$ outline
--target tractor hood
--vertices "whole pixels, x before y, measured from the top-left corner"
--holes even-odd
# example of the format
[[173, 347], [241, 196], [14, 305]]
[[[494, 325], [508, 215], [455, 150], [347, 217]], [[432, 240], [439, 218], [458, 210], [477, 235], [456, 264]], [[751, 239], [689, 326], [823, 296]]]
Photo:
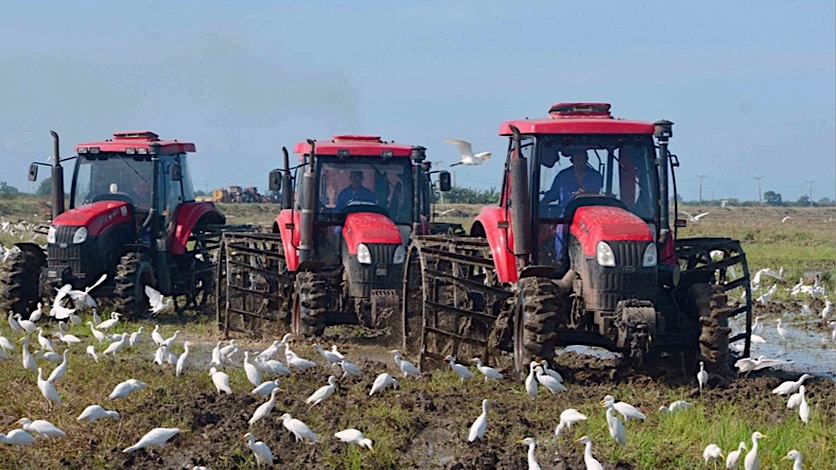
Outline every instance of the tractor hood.
[[576, 237], [580, 243], [586, 256], [595, 256], [597, 243], [601, 241], [653, 241], [653, 236], [646, 222], [630, 212], [617, 207], [603, 206], [585, 206], [576, 208], [570, 229], [570, 233]]
[[345, 239], [350, 255], [356, 254], [358, 244], [362, 243], [367, 244], [402, 244], [402, 239], [400, 233], [396, 225], [387, 217], [381, 214], [369, 212], [357, 212], [346, 215], [342, 233]]
[[129, 222], [133, 223], [134, 219], [132, 208], [126, 202], [118, 201], [100, 201], [69, 210], [61, 214], [52, 221], [52, 226], [63, 226], [86, 227], [88, 231], [89, 236], [94, 237], [98, 236], [108, 228], [115, 225]]

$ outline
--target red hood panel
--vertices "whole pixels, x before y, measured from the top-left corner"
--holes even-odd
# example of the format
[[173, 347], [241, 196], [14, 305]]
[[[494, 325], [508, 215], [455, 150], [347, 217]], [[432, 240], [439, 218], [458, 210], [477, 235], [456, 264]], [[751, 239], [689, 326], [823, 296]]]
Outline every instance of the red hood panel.
[[103, 231], [111, 226], [122, 223], [133, 222], [134, 218], [130, 205], [121, 201], [100, 201], [69, 210], [61, 214], [52, 221], [52, 225], [57, 226], [68, 226], [87, 227], [89, 236], [94, 237], [99, 236]]
[[348, 248], [350, 254], [356, 254], [356, 248], [359, 243], [373, 244], [400, 244], [402, 240], [396, 225], [387, 217], [381, 214], [367, 212], [351, 213], [346, 216], [342, 232], [347, 244]]
[[605, 206], [585, 206], [578, 208], [575, 212], [570, 231], [580, 242], [583, 247], [585, 255], [594, 257], [597, 243], [601, 241], [652, 241], [653, 237], [646, 222], [637, 216], [621, 208]]

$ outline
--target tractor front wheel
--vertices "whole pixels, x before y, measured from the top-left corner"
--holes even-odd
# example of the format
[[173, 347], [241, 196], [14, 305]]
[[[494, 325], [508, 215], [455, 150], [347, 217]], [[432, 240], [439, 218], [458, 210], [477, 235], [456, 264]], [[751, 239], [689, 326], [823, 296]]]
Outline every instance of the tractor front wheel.
[[321, 336], [324, 332], [324, 323], [322, 317], [327, 312], [328, 300], [328, 284], [314, 273], [310, 272], [301, 272], [296, 275], [294, 293], [294, 302], [292, 322], [292, 329], [294, 334], [299, 334]]
[[129, 253], [122, 256], [116, 272], [114, 295], [116, 302], [116, 307], [122, 314], [135, 319], [150, 318], [149, 299], [145, 292], [145, 286], [155, 286], [155, 281], [153, 265], [146, 255], [138, 253]]
[[7, 270], [1, 281], [5, 310], [21, 314], [23, 318], [28, 318], [31, 312], [37, 307], [37, 303], [40, 297], [39, 292], [39, 278], [41, 271], [47, 264], [46, 256], [41, 252], [25, 249], [12, 256]]

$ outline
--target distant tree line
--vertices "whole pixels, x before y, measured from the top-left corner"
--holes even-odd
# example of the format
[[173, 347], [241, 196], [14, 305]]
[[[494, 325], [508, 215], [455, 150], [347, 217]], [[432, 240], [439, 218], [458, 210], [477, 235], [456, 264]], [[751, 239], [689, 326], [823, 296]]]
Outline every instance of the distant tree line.
[[453, 187], [451, 190], [437, 195], [437, 201], [442, 201], [446, 203], [479, 204], [493, 204], [499, 202], [499, 192], [493, 187], [486, 190], [480, 190], [464, 187]]
[[[802, 195], [795, 201], [788, 201], [784, 200], [781, 194], [771, 190], [763, 193], [763, 205], [779, 207], [829, 207], [836, 206], [836, 202], [827, 197], [820, 198], [818, 201], [811, 201], [808, 195]], [[680, 196], [679, 201], [680, 204], [697, 206], [697, 205], [708, 206], [722, 206], [724, 201], [727, 206], [748, 207], [762, 205], [757, 201], [741, 201], [735, 198], [729, 198], [699, 201], [699, 200], [684, 201]]]

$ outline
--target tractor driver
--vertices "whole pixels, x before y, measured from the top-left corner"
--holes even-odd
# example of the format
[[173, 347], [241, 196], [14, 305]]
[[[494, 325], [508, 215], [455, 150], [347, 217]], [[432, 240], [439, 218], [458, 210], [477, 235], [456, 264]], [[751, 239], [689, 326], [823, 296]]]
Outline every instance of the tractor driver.
[[345, 188], [338, 194], [336, 202], [336, 210], [341, 210], [352, 201], [362, 201], [377, 204], [377, 197], [373, 191], [363, 186], [364, 175], [362, 171], [358, 170], [352, 170], [350, 174], [350, 185]]
[[[600, 192], [603, 184], [603, 177], [598, 171], [588, 165], [588, 157], [586, 149], [578, 147], [561, 151], [565, 156], [569, 156], [572, 167], [561, 170], [554, 179], [551, 188], [544, 195], [540, 203], [542, 207], [554, 201], [559, 201], [561, 215], [571, 199], [581, 194], [589, 193], [596, 194]], [[546, 154], [542, 159], [542, 164], [551, 168], [557, 160], [557, 154], [550, 155]]]

